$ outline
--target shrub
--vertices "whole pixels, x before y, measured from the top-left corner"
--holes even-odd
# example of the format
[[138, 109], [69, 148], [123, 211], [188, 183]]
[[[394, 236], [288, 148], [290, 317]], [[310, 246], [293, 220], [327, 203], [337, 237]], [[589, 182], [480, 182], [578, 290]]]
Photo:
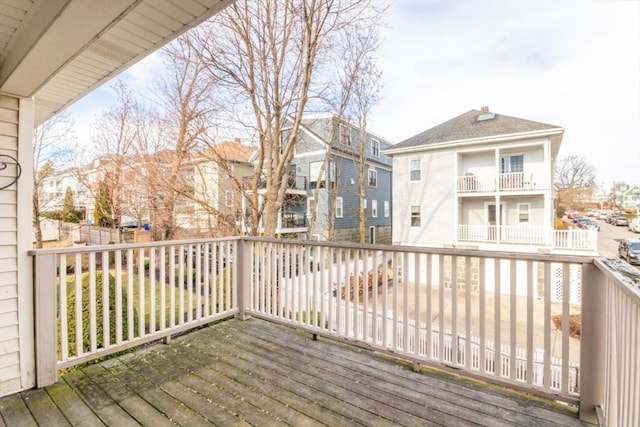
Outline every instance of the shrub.
[[[90, 279], [88, 273], [84, 273], [82, 277], [82, 296], [81, 300], [82, 308], [82, 351], [85, 352], [89, 351], [91, 347], [90, 322], [90, 302], [89, 297]], [[99, 270], [96, 274], [96, 281], [95, 290], [96, 300], [95, 304], [96, 312], [96, 342], [97, 348], [105, 347], [104, 337], [103, 318], [104, 299], [103, 292], [103, 273]], [[68, 337], [69, 355], [72, 356], [76, 355], [76, 348], [75, 287], [71, 284], [68, 291], [67, 300], [68, 326]], [[109, 320], [109, 343], [112, 344], [116, 342], [116, 288], [115, 278], [109, 273], [108, 281], [109, 294], [108, 298]], [[128, 300], [126, 292], [122, 292], [122, 310], [123, 339], [127, 339], [128, 310], [127, 312]], [[138, 315], [134, 306], [133, 317], [134, 326], [132, 331], [135, 336], [138, 330]]]

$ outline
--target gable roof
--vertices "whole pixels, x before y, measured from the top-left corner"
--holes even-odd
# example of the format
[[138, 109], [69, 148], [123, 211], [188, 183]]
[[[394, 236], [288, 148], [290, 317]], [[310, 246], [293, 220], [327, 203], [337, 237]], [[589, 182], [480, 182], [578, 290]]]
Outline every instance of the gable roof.
[[[564, 129], [561, 127], [489, 112], [472, 109], [467, 112], [407, 139], [393, 146], [388, 151], [388, 155], [398, 151], [413, 151], [412, 149], [425, 148], [436, 145], [474, 142], [476, 140], [484, 142], [489, 139], [505, 139], [511, 136], [525, 137], [529, 134], [533, 135], [549, 135], [560, 134], [560, 139], [556, 140], [558, 148]], [[477, 119], [482, 116], [486, 117], [485, 121]]]

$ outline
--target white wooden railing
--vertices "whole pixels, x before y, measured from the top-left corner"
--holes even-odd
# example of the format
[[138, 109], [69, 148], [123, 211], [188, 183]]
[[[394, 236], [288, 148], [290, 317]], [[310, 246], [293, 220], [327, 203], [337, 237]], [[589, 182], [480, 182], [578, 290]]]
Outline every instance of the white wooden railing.
[[516, 226], [474, 225], [458, 225], [458, 241], [463, 242], [473, 242], [519, 244], [528, 245], [549, 246], [553, 248], [569, 250], [597, 251], [597, 230], [578, 229], [562, 230], [553, 230], [540, 226]]
[[457, 190], [459, 193], [478, 192], [511, 191], [521, 191], [541, 189], [542, 187], [536, 182], [536, 178], [533, 174], [525, 172], [515, 172], [511, 173], [501, 173], [496, 176], [477, 176], [473, 174], [466, 174], [457, 178]]
[[[640, 425], [638, 402], [640, 378], [637, 337], [640, 332], [640, 301], [637, 290], [615, 273], [610, 265], [584, 257], [416, 248], [241, 238], [34, 250], [37, 377], [38, 387], [53, 383], [59, 369], [176, 334], [229, 316], [254, 316], [304, 329], [316, 334], [361, 345], [406, 358], [416, 363], [433, 364], [579, 405], [582, 419], [593, 421], [596, 406], [611, 425]], [[574, 317], [583, 314], [579, 339], [571, 336]]]
[[[611, 426], [640, 426], [640, 345], [637, 340], [640, 335], [640, 272], [622, 261], [615, 259], [596, 259], [594, 270], [598, 279], [592, 278], [593, 283], [597, 282], [598, 293], [593, 296], [596, 301], [592, 301], [595, 307], [601, 307], [600, 311], [590, 310], [593, 315], [588, 324], [582, 327], [598, 328], [600, 344], [591, 349], [593, 358], [599, 361], [598, 366], [602, 365], [603, 372], [598, 382], [583, 384], [583, 393], [598, 393], [592, 400], [601, 401], [602, 417], [601, 424]], [[590, 377], [590, 381], [596, 381], [595, 377]]]
[[[557, 293], [552, 292], [558, 279], [552, 272], [552, 261], [547, 257], [517, 257], [499, 253], [427, 250], [284, 242], [251, 241], [253, 275], [251, 310], [253, 315], [305, 327], [317, 333], [347, 340], [353, 340], [421, 362], [446, 365], [500, 382], [522, 383], [541, 392], [570, 401], [577, 400], [576, 380], [570, 381], [569, 377], [578, 373], [579, 343], [569, 336], [569, 313], [579, 313], [579, 308], [571, 305], [571, 265], [580, 265], [586, 259], [575, 257], [554, 258], [553, 263], [561, 266], [560, 286], [563, 290], [559, 306], [554, 302], [554, 310], [565, 311], [562, 332], [554, 332], [552, 302], [557, 300]], [[494, 343], [500, 343], [501, 358], [494, 358]], [[508, 325], [503, 324], [504, 317], [512, 320]]]
[[38, 386], [54, 381], [57, 370], [166, 337], [237, 313], [237, 277], [233, 261], [237, 240], [194, 240], [190, 241], [159, 242], [132, 245], [124, 244], [35, 251], [34, 256], [35, 263], [37, 342]]

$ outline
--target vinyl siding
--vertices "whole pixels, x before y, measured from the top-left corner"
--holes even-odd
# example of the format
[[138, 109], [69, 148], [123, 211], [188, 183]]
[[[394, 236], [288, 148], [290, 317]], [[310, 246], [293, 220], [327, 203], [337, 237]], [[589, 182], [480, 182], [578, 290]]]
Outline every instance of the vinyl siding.
[[[18, 245], [17, 220], [18, 215], [16, 183], [0, 192], [0, 396], [14, 392], [20, 388], [20, 360], [18, 316], [18, 264], [17, 249]], [[0, 96], [0, 153], [18, 158], [18, 121], [19, 103], [18, 99]], [[7, 169], [0, 171], [0, 186], [6, 185], [10, 179], [9, 172], [14, 172]]]
[[[455, 153], [450, 152], [425, 154], [396, 155], [394, 159], [393, 204], [396, 213], [393, 217], [393, 244], [422, 245], [444, 245], [455, 241], [455, 227], [456, 221], [454, 217], [456, 200], [455, 183]], [[409, 181], [411, 159], [421, 159], [421, 180], [414, 182]], [[421, 227], [411, 227], [411, 206], [421, 206]]]

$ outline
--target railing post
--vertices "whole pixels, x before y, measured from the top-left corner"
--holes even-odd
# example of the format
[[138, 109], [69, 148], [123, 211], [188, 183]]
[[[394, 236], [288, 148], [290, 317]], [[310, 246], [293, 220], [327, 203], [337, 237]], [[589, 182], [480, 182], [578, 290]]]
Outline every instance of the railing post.
[[236, 260], [237, 288], [238, 298], [237, 300], [239, 313], [235, 316], [242, 320], [246, 320], [250, 317], [248, 313], [250, 308], [251, 298], [252, 281], [251, 242], [241, 238], [238, 242], [238, 255]]
[[592, 263], [582, 265], [582, 300], [581, 350], [580, 359], [581, 363], [579, 416], [581, 420], [597, 425], [596, 407], [602, 405], [604, 401], [605, 371], [605, 327], [606, 319], [605, 306], [606, 290], [605, 275]]
[[55, 383], [57, 379], [56, 360], [56, 343], [57, 339], [56, 326], [56, 271], [55, 254], [40, 255], [36, 253], [34, 260], [34, 290], [35, 312], [35, 339], [36, 373], [36, 387], [41, 388]]

